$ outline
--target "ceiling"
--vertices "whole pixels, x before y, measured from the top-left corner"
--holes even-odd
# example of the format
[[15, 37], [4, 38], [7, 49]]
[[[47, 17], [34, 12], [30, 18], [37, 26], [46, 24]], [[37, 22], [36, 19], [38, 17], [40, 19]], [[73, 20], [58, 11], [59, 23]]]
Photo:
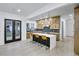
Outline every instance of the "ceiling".
[[67, 18], [68, 16], [68, 15], [72, 14], [72, 16], [74, 12], [74, 8], [78, 5], [76, 4], [72, 3], [74, 4], [68, 4], [55, 9], [53, 9], [45, 13], [39, 15], [28, 20], [37, 20], [42, 19], [47, 17], [56, 16], [61, 16], [66, 15], [62, 18]]
[[[0, 11], [5, 12], [11, 13], [23, 16], [27, 17], [25, 16], [27, 16], [39, 9], [45, 6], [46, 5], [48, 5], [48, 3], [0, 3]], [[21, 9], [21, 12], [17, 12], [17, 9]]]
[[[40, 18], [43, 18], [51, 16], [55, 16], [59, 15], [70, 14], [74, 12], [73, 10], [74, 10], [75, 5], [76, 5], [78, 4], [70, 3], [0, 3], [0, 11], [5, 12], [12, 13], [13, 14], [20, 15], [26, 17], [26, 19], [32, 20], [36, 20]], [[17, 12], [18, 9], [21, 9], [21, 12]]]

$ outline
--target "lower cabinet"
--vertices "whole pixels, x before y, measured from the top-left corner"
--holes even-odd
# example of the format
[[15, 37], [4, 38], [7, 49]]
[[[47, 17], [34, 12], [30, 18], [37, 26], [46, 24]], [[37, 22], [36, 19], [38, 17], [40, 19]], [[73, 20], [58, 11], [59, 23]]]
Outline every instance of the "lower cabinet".
[[31, 39], [32, 35], [32, 32], [27, 32], [26, 34], [26, 38], [29, 39]]
[[45, 36], [33, 35], [33, 41], [35, 41], [42, 44], [47, 46], [50, 47], [50, 38]]

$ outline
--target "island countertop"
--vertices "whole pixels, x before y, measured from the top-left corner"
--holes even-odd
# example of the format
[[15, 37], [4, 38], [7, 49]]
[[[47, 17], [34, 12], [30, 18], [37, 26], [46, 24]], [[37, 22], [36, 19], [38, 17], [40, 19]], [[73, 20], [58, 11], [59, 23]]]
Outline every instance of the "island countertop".
[[[36, 35], [49, 37], [50, 39], [50, 50], [56, 47], [56, 35], [49, 34], [43, 33], [33, 33], [33, 36], [35, 34]], [[32, 37], [32, 39], [33, 39], [33, 38]]]
[[44, 33], [34, 33], [32, 34], [43, 35], [48, 37], [57, 36], [55, 35]]

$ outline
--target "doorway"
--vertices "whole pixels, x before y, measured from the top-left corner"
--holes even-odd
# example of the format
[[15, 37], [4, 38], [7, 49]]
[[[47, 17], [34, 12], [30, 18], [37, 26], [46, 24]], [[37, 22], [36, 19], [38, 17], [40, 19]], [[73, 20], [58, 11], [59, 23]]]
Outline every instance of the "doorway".
[[5, 19], [5, 23], [4, 28], [5, 26], [5, 33], [4, 31], [5, 37], [5, 43], [8, 43], [21, 40], [21, 21], [17, 20]]

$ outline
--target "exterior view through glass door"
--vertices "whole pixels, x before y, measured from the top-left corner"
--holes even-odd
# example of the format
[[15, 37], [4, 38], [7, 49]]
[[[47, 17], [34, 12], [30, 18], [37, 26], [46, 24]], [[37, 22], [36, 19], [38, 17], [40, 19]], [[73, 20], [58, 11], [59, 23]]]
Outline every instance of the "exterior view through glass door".
[[6, 20], [6, 24], [5, 22], [6, 26], [6, 29], [5, 27], [6, 33], [5, 31], [6, 35], [5, 33], [6, 37], [6, 41], [12, 41], [13, 37], [12, 38], [13, 28], [12, 30], [13, 26], [12, 28], [13, 24], [12, 20]]
[[4, 31], [5, 37], [5, 43], [7, 43], [15, 41], [21, 40], [21, 21], [8, 19], [5, 19], [5, 33]]
[[21, 36], [21, 21], [15, 21], [15, 40], [20, 40]]

